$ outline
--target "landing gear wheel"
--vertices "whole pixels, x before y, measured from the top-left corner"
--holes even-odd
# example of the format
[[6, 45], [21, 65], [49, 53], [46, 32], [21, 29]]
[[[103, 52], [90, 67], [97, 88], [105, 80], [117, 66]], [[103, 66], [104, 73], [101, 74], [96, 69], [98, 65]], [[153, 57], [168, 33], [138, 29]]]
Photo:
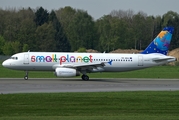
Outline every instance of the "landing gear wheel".
[[84, 76], [86, 75], [82, 75], [81, 77], [83, 81], [84, 80]]
[[26, 71], [26, 75], [24, 76], [24, 80], [28, 80], [28, 71]]
[[24, 76], [24, 80], [28, 80], [28, 76]]
[[90, 78], [86, 75], [82, 75], [81, 79], [82, 77], [82, 80], [88, 81], [89, 79]]

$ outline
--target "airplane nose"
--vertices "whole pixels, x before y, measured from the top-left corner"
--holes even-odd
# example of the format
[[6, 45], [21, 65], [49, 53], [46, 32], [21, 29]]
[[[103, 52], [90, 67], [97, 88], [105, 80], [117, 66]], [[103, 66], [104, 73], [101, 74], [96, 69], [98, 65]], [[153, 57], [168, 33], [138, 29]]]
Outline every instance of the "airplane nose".
[[3, 67], [7, 67], [8, 65], [7, 61], [4, 61], [2, 64]]
[[5, 60], [2, 64], [3, 67], [5, 67]]

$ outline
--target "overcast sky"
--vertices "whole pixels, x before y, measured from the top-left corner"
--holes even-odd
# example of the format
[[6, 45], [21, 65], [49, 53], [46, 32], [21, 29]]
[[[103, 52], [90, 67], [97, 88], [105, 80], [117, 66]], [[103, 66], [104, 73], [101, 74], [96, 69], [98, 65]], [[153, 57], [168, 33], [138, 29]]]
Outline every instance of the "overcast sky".
[[175, 12], [179, 13], [179, 0], [0, 0], [0, 8], [4, 9], [11, 8], [22, 8], [22, 7], [26, 8], [30, 7], [35, 9], [36, 8], [41, 6], [49, 11], [53, 10], [52, 9], [56, 10], [63, 7], [67, 6], [71, 6], [73, 8], [86, 10], [94, 19], [97, 19], [103, 16], [108, 14], [113, 10], [132, 10], [136, 13], [140, 11], [142, 11], [148, 15], [152, 15], [156, 16], [157, 15], [161, 15], [161, 16], [171, 10]]

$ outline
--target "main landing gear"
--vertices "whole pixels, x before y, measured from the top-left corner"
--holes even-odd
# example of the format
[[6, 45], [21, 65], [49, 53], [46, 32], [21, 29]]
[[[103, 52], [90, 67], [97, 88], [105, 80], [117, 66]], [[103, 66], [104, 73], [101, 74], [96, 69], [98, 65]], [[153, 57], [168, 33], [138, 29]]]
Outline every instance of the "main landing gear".
[[26, 75], [24, 76], [24, 80], [28, 80], [28, 71], [26, 71]]
[[88, 81], [89, 80], [89, 76], [88, 76], [84, 74], [81, 76], [82, 80]]

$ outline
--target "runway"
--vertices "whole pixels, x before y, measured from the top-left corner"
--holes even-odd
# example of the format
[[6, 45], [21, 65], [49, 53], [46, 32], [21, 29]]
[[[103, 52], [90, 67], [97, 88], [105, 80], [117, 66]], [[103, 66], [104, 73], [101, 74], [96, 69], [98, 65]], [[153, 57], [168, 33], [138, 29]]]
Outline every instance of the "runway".
[[130, 79], [126, 78], [126, 79], [122, 78], [118, 79], [102, 79], [91, 79], [88, 81], [83, 81], [79, 78], [64, 78], [60, 78], [50, 79], [44, 78], [38, 79], [40, 78], [30, 78], [29, 80], [25, 80], [20, 78], [14, 78], [16, 79], [10, 78], [0, 78], [0, 93], [2, 94], [15, 93], [40, 93], [61, 92], [97, 92], [118, 91], [174, 91], [179, 90], [179, 79], [142, 79], [134, 78]]

